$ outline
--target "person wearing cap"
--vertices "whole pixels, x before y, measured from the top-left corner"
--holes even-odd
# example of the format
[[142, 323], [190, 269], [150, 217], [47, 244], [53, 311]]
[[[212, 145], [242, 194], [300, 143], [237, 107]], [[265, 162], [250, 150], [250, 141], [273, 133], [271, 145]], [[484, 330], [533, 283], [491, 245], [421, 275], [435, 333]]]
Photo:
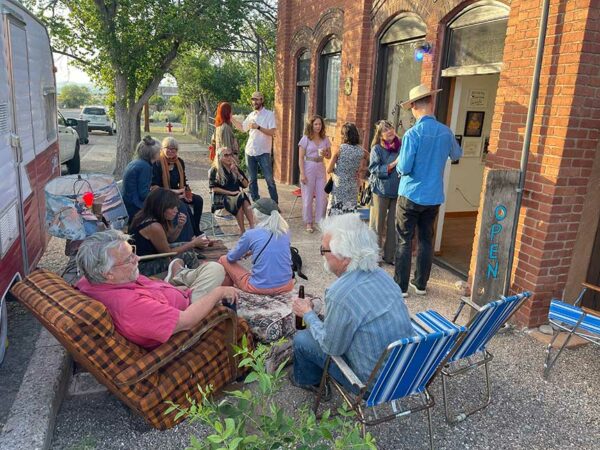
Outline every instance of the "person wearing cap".
[[266, 181], [270, 197], [276, 203], [278, 203], [278, 194], [273, 176], [271, 155], [273, 139], [276, 129], [276, 125], [274, 113], [264, 107], [264, 97], [262, 93], [257, 91], [252, 94], [252, 104], [254, 111], [248, 115], [242, 123], [232, 118], [232, 122], [236, 128], [248, 133], [248, 138], [245, 148], [245, 154], [249, 178], [249, 189], [252, 200], [256, 202], [260, 197], [258, 188], [257, 177], [259, 166]]
[[[401, 178], [399, 183], [396, 216], [396, 227], [398, 242], [395, 259], [395, 279], [406, 298], [408, 294], [408, 286], [412, 287], [417, 295], [426, 295], [426, 288], [432, 266], [433, 252], [434, 225], [440, 205], [445, 201], [443, 183], [444, 169], [448, 159], [457, 160], [462, 156], [462, 149], [458, 144], [452, 131], [445, 125], [437, 121], [433, 114], [433, 98], [441, 89], [433, 90], [422, 84], [410, 90], [408, 100], [400, 105], [406, 110], [410, 109], [416, 120], [416, 124], [403, 135], [402, 149], [397, 160], [396, 169]], [[418, 224], [418, 248], [414, 278], [410, 280], [413, 237]]]
[[[246, 231], [233, 249], [219, 259], [226, 271], [224, 285], [232, 285], [246, 292], [267, 295], [276, 295], [289, 292], [293, 289], [294, 283], [291, 262], [289, 225], [281, 215], [279, 207], [271, 198], [261, 198], [252, 204], [256, 226]], [[252, 267], [250, 272], [237, 262], [247, 256], [252, 257]]]

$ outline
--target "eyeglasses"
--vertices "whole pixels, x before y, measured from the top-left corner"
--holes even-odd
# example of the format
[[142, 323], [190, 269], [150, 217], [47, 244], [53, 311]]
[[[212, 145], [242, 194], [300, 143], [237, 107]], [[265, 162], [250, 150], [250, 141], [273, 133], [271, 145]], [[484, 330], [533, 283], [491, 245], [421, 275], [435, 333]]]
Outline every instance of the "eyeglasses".
[[133, 263], [137, 257], [136, 252], [136, 246], [131, 244], [132, 252], [123, 262], [116, 264], [115, 264], [111, 267], [117, 267]]
[[323, 256], [326, 254], [324, 253], [331, 253], [331, 250], [329, 249], [325, 249], [321, 244], [320, 249], [320, 255]]
[[223, 152], [222, 157], [231, 157], [234, 155], [231, 153], [224, 153]]
[[251, 101], [261, 101], [264, 99], [260, 98], [252, 98]]
[[178, 151], [178, 147], [165, 147], [166, 150], [174, 151]]

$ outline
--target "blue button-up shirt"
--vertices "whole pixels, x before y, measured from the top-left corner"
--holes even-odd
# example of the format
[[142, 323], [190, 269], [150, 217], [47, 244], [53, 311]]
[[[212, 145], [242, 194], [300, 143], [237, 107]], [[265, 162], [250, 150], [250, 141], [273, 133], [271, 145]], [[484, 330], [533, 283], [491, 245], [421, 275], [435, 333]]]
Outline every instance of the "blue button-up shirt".
[[319, 344], [324, 353], [335, 356], [343, 356], [355, 373], [362, 381], [366, 382], [378, 359], [389, 344], [405, 337], [413, 336], [415, 333], [411, 324], [408, 310], [404, 302], [400, 288], [383, 269], [379, 268], [371, 272], [356, 270], [345, 273], [335, 281], [325, 293], [326, 315], [323, 323], [313, 310], [303, 316], [312, 335]]
[[458, 160], [462, 155], [462, 149], [458, 144], [452, 131], [446, 126], [438, 121], [432, 116], [427, 115], [420, 118], [412, 128], [407, 131], [402, 140], [402, 147], [396, 168], [401, 177], [397, 195], [406, 197], [415, 203], [426, 206], [443, 204], [444, 200], [443, 179], [444, 170], [447, 159]]

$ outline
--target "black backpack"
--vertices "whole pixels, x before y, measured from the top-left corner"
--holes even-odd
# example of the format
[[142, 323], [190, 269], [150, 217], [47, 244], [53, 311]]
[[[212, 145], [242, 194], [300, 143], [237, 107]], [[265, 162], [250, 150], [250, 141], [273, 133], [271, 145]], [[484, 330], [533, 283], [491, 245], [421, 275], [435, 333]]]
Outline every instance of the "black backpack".
[[296, 274], [301, 278], [308, 280], [306, 276], [302, 271], [302, 259], [297, 248], [290, 245], [291, 258], [292, 264], [292, 268], [294, 279]]

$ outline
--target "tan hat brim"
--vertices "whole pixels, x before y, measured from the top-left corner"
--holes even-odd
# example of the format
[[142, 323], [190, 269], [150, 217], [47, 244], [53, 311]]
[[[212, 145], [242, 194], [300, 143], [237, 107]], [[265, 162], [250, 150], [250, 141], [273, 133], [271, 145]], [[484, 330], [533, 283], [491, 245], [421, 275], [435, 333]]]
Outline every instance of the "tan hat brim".
[[401, 107], [406, 110], [410, 109], [411, 102], [412, 103], [426, 97], [431, 96], [443, 90], [441, 89], [437, 89], [408, 100], [402, 103], [401, 102]]

